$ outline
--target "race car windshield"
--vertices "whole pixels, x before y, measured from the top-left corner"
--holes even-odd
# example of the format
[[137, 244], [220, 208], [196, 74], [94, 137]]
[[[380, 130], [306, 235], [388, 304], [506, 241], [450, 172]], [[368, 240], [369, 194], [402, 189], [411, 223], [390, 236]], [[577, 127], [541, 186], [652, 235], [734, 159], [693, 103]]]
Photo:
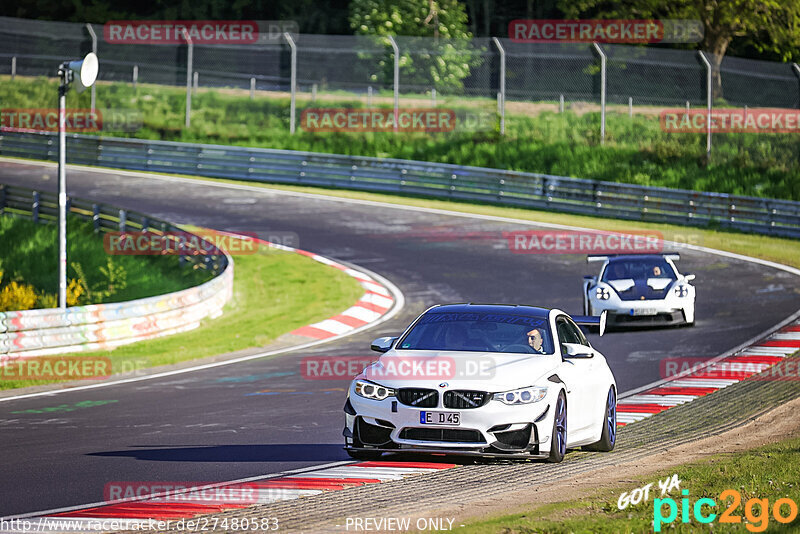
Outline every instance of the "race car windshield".
[[535, 354], [550, 354], [554, 353], [552, 338], [546, 318], [498, 313], [451, 312], [429, 312], [422, 317], [398, 344], [399, 349], [497, 352]]
[[609, 262], [605, 269], [602, 277], [602, 281], [610, 281], [627, 279], [642, 280], [657, 278], [676, 280], [677, 276], [674, 270], [666, 260], [662, 258], [655, 258], [651, 259], [644, 259], [616, 260]]

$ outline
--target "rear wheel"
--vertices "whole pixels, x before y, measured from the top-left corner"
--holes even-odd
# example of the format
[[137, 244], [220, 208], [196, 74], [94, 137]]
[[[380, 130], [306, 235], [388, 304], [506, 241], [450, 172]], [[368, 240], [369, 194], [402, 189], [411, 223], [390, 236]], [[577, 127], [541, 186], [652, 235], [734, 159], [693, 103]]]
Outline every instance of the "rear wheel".
[[615, 445], [617, 421], [616, 412], [616, 395], [613, 385], [609, 390], [607, 397], [607, 401], [603, 424], [603, 430], [599, 441], [584, 448], [588, 450], [606, 452], [612, 451]]
[[548, 461], [552, 463], [558, 463], [562, 461], [566, 453], [567, 431], [567, 416], [566, 399], [563, 391], [560, 392], [556, 402], [550, 452]]

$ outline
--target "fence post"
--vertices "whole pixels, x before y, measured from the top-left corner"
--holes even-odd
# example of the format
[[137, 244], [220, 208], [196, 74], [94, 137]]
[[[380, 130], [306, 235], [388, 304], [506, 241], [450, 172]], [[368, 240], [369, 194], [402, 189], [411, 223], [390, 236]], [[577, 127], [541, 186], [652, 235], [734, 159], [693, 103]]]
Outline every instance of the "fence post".
[[256, 79], [253, 76], [250, 79], [250, 99], [253, 100], [255, 99]]
[[40, 200], [40, 196], [39, 192], [35, 191], [33, 192], [32, 211], [31, 209], [33, 222], [38, 223], [39, 219]]
[[[86, 22], [86, 28], [91, 36], [92, 42], [92, 51], [96, 56], [97, 52], [97, 36], [91, 24]], [[96, 103], [96, 83], [93, 83], [91, 87], [91, 111], [93, 115], [95, 113]]]
[[187, 30], [183, 29], [183, 36], [187, 43], [188, 48], [187, 51], [187, 62], [186, 85], [186, 100], [185, 123], [186, 128], [190, 128], [191, 101], [192, 77], [193, 47], [193, 42]]
[[7, 193], [6, 192], [6, 186], [2, 184], [0, 184], [0, 214], [3, 214], [6, 204]]
[[435, 107], [436, 107], [437, 103], [437, 98], [436, 89], [434, 88], [431, 89], [432, 106]]
[[199, 83], [199, 73], [196, 71], [194, 71], [193, 76], [193, 94], [197, 94], [198, 87]]
[[711, 162], [712, 139], [711, 123], [712, 103], [712, 69], [710, 63], [702, 51], [698, 50], [698, 55], [706, 67], [707, 75], [707, 115], [706, 119], [707, 127], [707, 136], [706, 159], [707, 164]]
[[100, 205], [96, 203], [92, 205], [92, 220], [95, 233], [101, 231], [100, 220]]
[[17, 64], [17, 60], [16, 56], [13, 56], [11, 60], [11, 76], [12, 80], [14, 80], [16, 75]]
[[[796, 63], [792, 63], [792, 66], [795, 73], [798, 78], [799, 83], [800, 81], [800, 66]], [[800, 86], [799, 88], [798, 108], [800, 108]]]
[[601, 60], [601, 144], [604, 144], [605, 137], [606, 121], [606, 55], [602, 50], [598, 43], [594, 41], [593, 45]]
[[316, 83], [312, 84], [312, 102], [316, 102], [317, 96], [317, 91], [318, 87]]
[[290, 33], [285, 32], [284, 37], [291, 49], [291, 71], [290, 78], [291, 90], [290, 117], [290, 134], [295, 134], [296, 100], [296, 88], [297, 52], [296, 45]]
[[392, 47], [394, 56], [393, 80], [394, 102], [394, 130], [398, 131], [399, 107], [399, 49], [393, 37], [390, 35], [388, 38]]
[[506, 89], [505, 85], [506, 77], [506, 58], [505, 51], [498, 38], [493, 37], [493, 41], [499, 52], [500, 56], [500, 91], [498, 94], [498, 101], [500, 116], [500, 134], [504, 136], [505, 130], [505, 103]]
[[119, 231], [122, 233], [126, 232], [127, 213], [125, 209], [120, 209], [119, 212]]
[[633, 112], [633, 98], [631, 97], [630, 96], [628, 100], [629, 114], [629, 118], [632, 118]]
[[564, 96], [565, 95], [561, 94], [559, 96], [559, 113], [564, 113]]
[[367, 106], [370, 107], [372, 106], [372, 102], [373, 90], [372, 86], [368, 86], [367, 91]]
[[134, 90], [138, 89], [137, 88], [138, 78], [139, 71], [138, 73], [138, 65], [134, 65], [133, 67], [132, 80]]

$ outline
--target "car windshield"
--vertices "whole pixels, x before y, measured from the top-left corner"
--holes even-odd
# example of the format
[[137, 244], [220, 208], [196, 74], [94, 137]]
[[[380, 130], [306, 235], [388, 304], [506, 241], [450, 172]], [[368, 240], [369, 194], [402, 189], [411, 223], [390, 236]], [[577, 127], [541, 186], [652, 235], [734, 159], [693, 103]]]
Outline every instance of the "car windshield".
[[610, 281], [626, 279], [643, 280], [654, 278], [662, 278], [676, 281], [677, 277], [674, 270], [666, 260], [662, 258], [620, 259], [610, 261], [603, 272], [602, 281]]
[[437, 350], [470, 351], [544, 354], [553, 353], [552, 337], [546, 318], [502, 313], [448, 312], [437, 312], [433, 311], [424, 315], [398, 344], [397, 349], [418, 350]]

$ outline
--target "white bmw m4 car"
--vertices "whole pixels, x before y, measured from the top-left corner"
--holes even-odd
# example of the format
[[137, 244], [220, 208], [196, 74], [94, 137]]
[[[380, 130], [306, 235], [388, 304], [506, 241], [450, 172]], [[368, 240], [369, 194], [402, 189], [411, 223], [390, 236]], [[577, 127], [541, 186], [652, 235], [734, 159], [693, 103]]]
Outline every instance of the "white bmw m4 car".
[[695, 288], [690, 282], [696, 278], [694, 274], [681, 274], [674, 263], [680, 258], [678, 254], [640, 254], [628, 255], [589, 256], [586, 261], [603, 263], [598, 276], [585, 276], [583, 283], [584, 314], [591, 316], [607, 311], [609, 326], [693, 325], [695, 321]]
[[578, 324], [597, 327], [602, 335], [606, 317], [572, 317], [560, 310], [524, 306], [455, 304], [435, 306], [422, 313], [399, 337], [377, 338], [371, 348], [383, 354], [351, 382], [345, 407], [345, 448], [351, 457], [364, 460], [376, 459], [386, 452], [413, 452], [500, 457], [540, 458], [559, 463], [570, 448], [582, 447], [602, 451], [612, 451], [616, 438], [616, 382], [604, 356], [591, 346]]

